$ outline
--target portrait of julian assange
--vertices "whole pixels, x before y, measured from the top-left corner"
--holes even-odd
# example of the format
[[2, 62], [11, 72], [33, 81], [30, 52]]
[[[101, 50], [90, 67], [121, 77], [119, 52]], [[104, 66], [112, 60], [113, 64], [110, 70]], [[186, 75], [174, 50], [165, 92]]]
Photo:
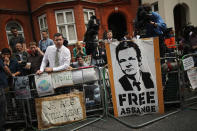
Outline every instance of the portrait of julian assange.
[[136, 92], [149, 89], [154, 88], [154, 84], [151, 75], [151, 73], [149, 72], [142, 71], [142, 56], [141, 51], [139, 47], [135, 42], [131, 41], [122, 41], [124, 42], [120, 42], [116, 48], [116, 59], [122, 71], [123, 76], [120, 76], [119, 81], [119, 82], [124, 90], [125, 91], [132, 91]]

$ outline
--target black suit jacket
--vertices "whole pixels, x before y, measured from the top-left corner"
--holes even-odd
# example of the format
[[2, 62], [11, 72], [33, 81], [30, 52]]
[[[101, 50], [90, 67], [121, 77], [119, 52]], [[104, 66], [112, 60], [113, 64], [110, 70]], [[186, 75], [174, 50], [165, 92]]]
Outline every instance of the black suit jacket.
[[[144, 84], [146, 89], [154, 88], [154, 86], [153, 82], [151, 78], [151, 74], [148, 72], [141, 72], [141, 74], [142, 80]], [[125, 75], [119, 79], [119, 81], [125, 91], [133, 91], [133, 89], [132, 85], [129, 81], [128, 79], [130, 79]]]

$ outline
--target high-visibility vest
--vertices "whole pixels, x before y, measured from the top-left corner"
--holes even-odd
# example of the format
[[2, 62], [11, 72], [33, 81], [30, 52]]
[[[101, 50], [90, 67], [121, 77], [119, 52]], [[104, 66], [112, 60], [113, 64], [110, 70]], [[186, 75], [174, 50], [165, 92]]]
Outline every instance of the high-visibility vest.
[[176, 48], [175, 43], [175, 37], [169, 37], [171, 38], [167, 38], [165, 39], [165, 43], [167, 47], [168, 48]]

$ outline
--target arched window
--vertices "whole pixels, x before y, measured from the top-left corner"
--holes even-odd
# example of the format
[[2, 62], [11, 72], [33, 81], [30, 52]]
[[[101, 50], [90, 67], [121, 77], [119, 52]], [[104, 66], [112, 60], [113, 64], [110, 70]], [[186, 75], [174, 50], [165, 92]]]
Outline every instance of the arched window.
[[16, 27], [18, 31], [18, 33], [19, 35], [24, 37], [24, 34], [22, 26], [16, 21], [9, 21], [6, 26], [6, 32], [8, 41], [8, 43], [11, 37], [12, 37], [11, 28], [12, 27]]

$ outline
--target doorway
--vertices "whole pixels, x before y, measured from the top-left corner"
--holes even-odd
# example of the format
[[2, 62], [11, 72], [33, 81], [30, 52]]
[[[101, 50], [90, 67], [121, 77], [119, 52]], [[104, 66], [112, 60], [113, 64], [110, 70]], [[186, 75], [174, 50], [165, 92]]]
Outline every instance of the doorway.
[[174, 21], [175, 29], [176, 37], [177, 37], [181, 36], [181, 32], [184, 26], [188, 24], [189, 24], [189, 7], [185, 4], [179, 4], [177, 5], [176, 5], [173, 11], [174, 15]]

